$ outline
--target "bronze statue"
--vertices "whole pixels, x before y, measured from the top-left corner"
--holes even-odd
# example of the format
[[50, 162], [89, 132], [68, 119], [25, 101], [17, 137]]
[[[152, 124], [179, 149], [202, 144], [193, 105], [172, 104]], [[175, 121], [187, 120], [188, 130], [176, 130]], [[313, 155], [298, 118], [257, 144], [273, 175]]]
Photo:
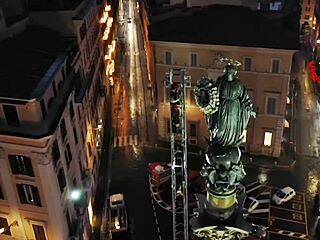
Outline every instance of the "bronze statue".
[[214, 144], [224, 147], [238, 146], [243, 141], [243, 133], [247, 126], [249, 120], [251, 116], [255, 117], [256, 113], [253, 111], [253, 107], [245, 87], [241, 84], [239, 79], [236, 76], [237, 73], [236, 66], [230, 64], [225, 67], [225, 74], [218, 78], [216, 82], [206, 78], [201, 79], [195, 89], [196, 102], [201, 109], [206, 115], [207, 122], [210, 133], [210, 141]]
[[206, 159], [201, 171], [201, 175], [205, 178], [208, 196], [213, 203], [213, 207], [217, 207], [214, 202], [222, 203], [221, 198], [225, 199], [230, 198], [224, 202], [232, 203], [224, 208], [230, 208], [222, 214], [219, 211], [219, 218], [227, 219], [232, 213], [236, 205], [235, 194], [238, 185], [245, 175], [242, 163], [240, 160], [241, 154], [239, 146], [243, 140], [243, 134], [247, 126], [251, 116], [255, 117], [256, 113], [253, 110], [253, 106], [247, 93], [246, 89], [237, 77], [237, 72], [238, 62], [230, 59], [222, 59], [227, 62], [224, 71], [224, 75], [220, 76], [216, 81], [206, 78], [199, 80], [195, 89], [195, 95], [196, 103], [204, 113], [210, 134], [209, 144], [205, 155]]

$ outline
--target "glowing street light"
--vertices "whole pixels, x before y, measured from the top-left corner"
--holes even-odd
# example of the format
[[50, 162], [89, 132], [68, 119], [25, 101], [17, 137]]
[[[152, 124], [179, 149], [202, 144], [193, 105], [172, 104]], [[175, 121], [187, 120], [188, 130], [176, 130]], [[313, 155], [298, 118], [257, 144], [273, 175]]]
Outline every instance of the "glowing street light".
[[81, 197], [82, 191], [78, 189], [75, 189], [71, 191], [70, 195], [70, 199], [74, 201], [76, 201], [80, 199]]
[[5, 232], [5, 228], [0, 228], [0, 234], [4, 233]]

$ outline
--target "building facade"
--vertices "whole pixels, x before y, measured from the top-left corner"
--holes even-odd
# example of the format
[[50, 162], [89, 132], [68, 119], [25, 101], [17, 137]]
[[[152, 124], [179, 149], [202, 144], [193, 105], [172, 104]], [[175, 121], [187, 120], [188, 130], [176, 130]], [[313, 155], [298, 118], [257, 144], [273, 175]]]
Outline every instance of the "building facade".
[[169, 125], [170, 116], [168, 91], [165, 87], [164, 80], [169, 68], [186, 68], [188, 73], [191, 77], [191, 85], [187, 92], [187, 122], [189, 138], [189, 144], [193, 144], [202, 146], [206, 146], [207, 128], [204, 116], [195, 104], [193, 93], [193, 88], [201, 77], [208, 77], [214, 79], [223, 74], [222, 67], [216, 60], [221, 57], [226, 57], [242, 61], [242, 67], [239, 71], [238, 75], [241, 81], [246, 87], [256, 110], [258, 114], [257, 118], [251, 121], [245, 136], [246, 141], [242, 144], [247, 151], [254, 154], [262, 154], [272, 156], [279, 156], [283, 139], [283, 133], [286, 121], [285, 117], [287, 98], [289, 91], [289, 84], [291, 68], [291, 64], [294, 51], [288, 50], [213, 45], [181, 43], [152, 41], [155, 54], [155, 75], [157, 84], [159, 133], [160, 138], [164, 140], [169, 140], [169, 134], [170, 130]]
[[[103, 126], [106, 114], [106, 105], [104, 51], [99, 17], [104, 9], [105, 1], [73, 1], [74, 5], [60, 5], [61, 9], [42, 8], [44, 5], [34, 3], [28, 16], [28, 23], [23, 31], [12, 39], [0, 42], [0, 47], [5, 53], [6, 58], [1, 57], [0, 63], [1, 67], [0, 74], [1, 84], [0, 105], [0, 229], [3, 229], [0, 239], [34, 239], [38, 240], [86, 239], [90, 238], [93, 215], [92, 207], [96, 190], [101, 148], [103, 140]], [[50, 23], [45, 22], [45, 16], [50, 16]], [[23, 42], [21, 48], [17, 47]]]
[[317, 12], [319, 9], [319, 2], [316, 0], [301, 0], [300, 3], [301, 10], [300, 21], [300, 34], [314, 35], [314, 30], [316, 30], [317, 16]]

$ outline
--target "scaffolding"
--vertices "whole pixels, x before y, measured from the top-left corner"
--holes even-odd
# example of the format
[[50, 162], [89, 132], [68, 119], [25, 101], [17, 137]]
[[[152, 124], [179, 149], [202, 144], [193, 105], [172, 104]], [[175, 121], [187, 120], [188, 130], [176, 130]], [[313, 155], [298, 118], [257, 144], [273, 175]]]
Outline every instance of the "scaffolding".
[[189, 227], [188, 226], [189, 216], [188, 203], [188, 185], [187, 162], [187, 136], [186, 113], [186, 104], [185, 100], [186, 94], [186, 88], [190, 86], [190, 76], [186, 75], [185, 69], [170, 69], [166, 77], [166, 86], [169, 91], [167, 91], [169, 97], [171, 117], [170, 118], [170, 131], [171, 153], [171, 165], [172, 171], [171, 175], [172, 185], [172, 203], [173, 225], [173, 240], [188, 240]]

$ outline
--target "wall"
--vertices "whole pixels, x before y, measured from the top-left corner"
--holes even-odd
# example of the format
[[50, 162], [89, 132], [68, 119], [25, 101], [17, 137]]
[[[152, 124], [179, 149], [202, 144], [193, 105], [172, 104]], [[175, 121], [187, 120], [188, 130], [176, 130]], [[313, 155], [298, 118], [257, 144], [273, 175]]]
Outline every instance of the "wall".
[[190, 7], [202, 7], [210, 5], [219, 4], [226, 5], [243, 6], [248, 7], [254, 10], [256, 10], [258, 5], [258, 1], [256, 0], [187, 0], [187, 6]]
[[[193, 44], [158, 42], [153, 42], [153, 47], [155, 54], [155, 75], [157, 86], [158, 103], [159, 113], [159, 134], [161, 139], [168, 139], [169, 135], [166, 132], [166, 120], [169, 119], [169, 105], [165, 97], [164, 77], [170, 66], [164, 63], [165, 51], [171, 51], [173, 55], [173, 67], [182, 68], [186, 68], [191, 77], [192, 88], [196, 85], [197, 80], [204, 76], [209, 76], [215, 79], [222, 74], [222, 66], [217, 65], [216, 60], [221, 56], [227, 57], [239, 60], [243, 62], [245, 57], [252, 57], [252, 71], [244, 71], [244, 68], [240, 69], [238, 75], [240, 79], [246, 87], [253, 103], [258, 112], [258, 117], [249, 124], [246, 147], [251, 153], [259, 154], [263, 153], [267, 155], [279, 156], [281, 147], [283, 128], [283, 124], [286, 107], [286, 98], [288, 93], [293, 51], [285, 50], [239, 47], [221, 46]], [[204, 116], [195, 106], [191, 90], [188, 90], [187, 109], [187, 116], [188, 122], [197, 122], [199, 130], [198, 144], [203, 146], [206, 142], [205, 139], [199, 136], [207, 136], [207, 131]], [[269, 95], [277, 97], [277, 105], [276, 114], [272, 115], [266, 113], [266, 100]], [[272, 148], [265, 149], [263, 145], [264, 131], [272, 131], [273, 135]], [[281, 60], [280, 73], [271, 73], [271, 65], [273, 57]], [[194, 67], [190, 67], [190, 53], [196, 53], [198, 65]]]

